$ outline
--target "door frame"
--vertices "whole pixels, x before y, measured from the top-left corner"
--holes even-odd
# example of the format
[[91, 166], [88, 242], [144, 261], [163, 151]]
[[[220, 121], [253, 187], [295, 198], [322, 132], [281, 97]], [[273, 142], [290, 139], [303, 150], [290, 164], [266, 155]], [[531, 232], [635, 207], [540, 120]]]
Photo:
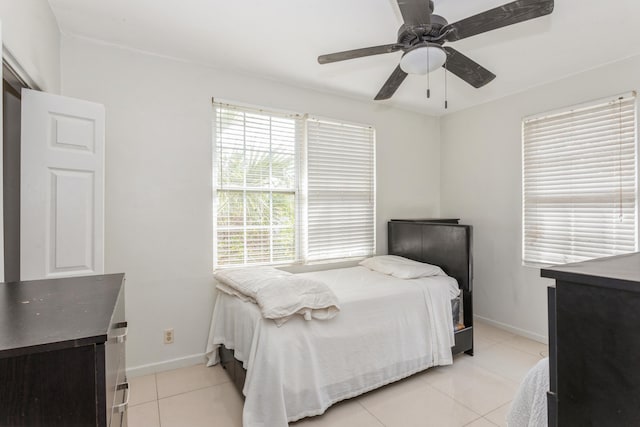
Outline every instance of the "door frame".
[[[39, 85], [31, 77], [28, 72], [24, 69], [16, 58], [2, 43], [2, 26], [0, 21], [0, 44], [2, 47], [2, 67], [0, 67], [0, 79], [6, 79], [13, 88], [17, 87], [40, 90]], [[4, 248], [5, 244], [4, 219], [4, 169], [3, 165], [4, 159], [3, 153], [4, 149], [3, 132], [3, 92], [0, 90], [0, 282], [5, 282], [5, 252]]]

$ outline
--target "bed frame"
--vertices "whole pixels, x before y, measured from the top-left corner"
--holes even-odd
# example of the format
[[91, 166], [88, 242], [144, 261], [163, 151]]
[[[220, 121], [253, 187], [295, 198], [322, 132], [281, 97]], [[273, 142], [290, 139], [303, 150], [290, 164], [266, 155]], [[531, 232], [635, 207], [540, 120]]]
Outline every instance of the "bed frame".
[[[397, 255], [418, 261], [440, 266], [448, 275], [456, 279], [463, 294], [463, 308], [464, 328], [455, 332], [455, 345], [452, 349], [453, 354], [465, 353], [473, 356], [473, 321], [472, 298], [472, 258], [471, 251], [472, 227], [468, 225], [459, 225], [457, 219], [429, 219], [425, 220], [392, 220], [388, 222], [388, 254]], [[242, 395], [246, 373], [241, 362], [234, 358], [234, 351], [221, 345], [219, 349], [221, 364], [238, 390]]]
[[463, 316], [464, 329], [455, 332], [455, 345], [452, 349], [453, 354], [465, 353], [473, 356], [473, 321], [472, 288], [473, 271], [472, 266], [472, 226], [458, 224], [459, 219], [429, 219], [427, 220], [391, 220], [388, 224], [388, 253], [401, 256], [418, 261], [440, 266], [448, 275], [456, 279], [462, 292]]

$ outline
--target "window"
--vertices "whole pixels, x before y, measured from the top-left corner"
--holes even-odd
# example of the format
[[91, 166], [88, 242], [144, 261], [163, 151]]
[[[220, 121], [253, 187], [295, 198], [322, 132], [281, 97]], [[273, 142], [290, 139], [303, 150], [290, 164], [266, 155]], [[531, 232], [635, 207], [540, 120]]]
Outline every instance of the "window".
[[370, 127], [341, 123], [294, 114], [286, 114], [219, 103], [214, 103], [214, 263], [214, 267], [277, 264], [334, 259], [370, 255], [375, 252], [375, 193], [374, 130]]
[[576, 107], [566, 111], [548, 114], [523, 120], [523, 262], [535, 264], [560, 264], [637, 251], [637, 182], [636, 99], [633, 93], [622, 96]]
[[372, 128], [345, 124], [311, 118], [307, 123], [308, 133], [307, 166], [307, 187], [308, 199], [307, 212], [308, 227], [307, 260], [331, 259], [370, 255], [374, 253], [375, 229], [374, 133]]
[[218, 105], [215, 110], [215, 130], [214, 183], [216, 190], [217, 216], [214, 224], [216, 247], [216, 265], [232, 265], [263, 264], [293, 262], [297, 259], [296, 222], [295, 206], [298, 195], [297, 148], [302, 137], [303, 122], [300, 117], [236, 108], [226, 105]]

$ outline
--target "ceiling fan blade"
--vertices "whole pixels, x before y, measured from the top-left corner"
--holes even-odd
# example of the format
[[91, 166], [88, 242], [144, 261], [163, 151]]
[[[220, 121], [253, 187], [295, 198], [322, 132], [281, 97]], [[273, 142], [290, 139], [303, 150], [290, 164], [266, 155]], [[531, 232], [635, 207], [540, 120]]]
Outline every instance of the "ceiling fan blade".
[[500, 28], [532, 19], [550, 14], [554, 8], [554, 0], [519, 0], [478, 14], [446, 26], [442, 29], [441, 33], [448, 32], [446, 40], [451, 41], [455, 41]]
[[431, 24], [431, 9], [429, 0], [397, 0], [404, 22], [407, 26], [426, 25]]
[[407, 74], [401, 68], [399, 64], [387, 80], [374, 99], [377, 100], [383, 100], [391, 98], [396, 91], [407, 76]]
[[385, 45], [363, 48], [345, 51], [329, 54], [318, 56], [318, 63], [323, 64], [351, 59], [369, 56], [394, 52], [402, 49], [404, 47], [399, 44], [388, 44], [390, 45]]
[[446, 69], [454, 74], [474, 87], [479, 88], [491, 82], [496, 76], [492, 73], [483, 67], [453, 48], [447, 46], [443, 48], [447, 51], [447, 60], [444, 66]]

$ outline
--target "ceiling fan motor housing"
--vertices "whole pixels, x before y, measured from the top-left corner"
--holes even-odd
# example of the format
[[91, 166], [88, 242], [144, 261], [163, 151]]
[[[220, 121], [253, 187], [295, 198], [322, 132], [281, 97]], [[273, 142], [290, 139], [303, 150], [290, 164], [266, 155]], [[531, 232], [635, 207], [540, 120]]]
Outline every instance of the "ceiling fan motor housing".
[[449, 23], [444, 17], [435, 14], [431, 16], [431, 24], [426, 25], [409, 26], [403, 23], [398, 30], [397, 43], [405, 45], [411, 45], [427, 41], [440, 44], [444, 44], [444, 39], [435, 39], [439, 38], [441, 29]]

